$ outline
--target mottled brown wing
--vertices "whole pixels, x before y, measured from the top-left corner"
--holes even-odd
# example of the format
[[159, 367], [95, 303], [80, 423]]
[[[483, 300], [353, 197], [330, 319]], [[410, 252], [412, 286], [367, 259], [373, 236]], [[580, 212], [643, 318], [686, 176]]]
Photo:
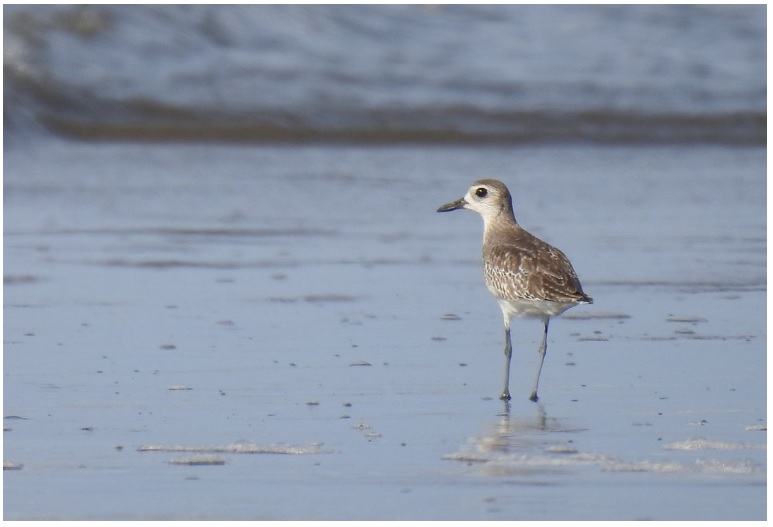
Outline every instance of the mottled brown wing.
[[592, 300], [583, 293], [578, 277], [568, 259], [560, 250], [530, 235], [518, 243], [508, 244], [497, 244], [492, 247], [484, 247], [484, 272], [487, 284], [496, 295], [504, 299], [535, 299], [559, 302], [588, 302]]

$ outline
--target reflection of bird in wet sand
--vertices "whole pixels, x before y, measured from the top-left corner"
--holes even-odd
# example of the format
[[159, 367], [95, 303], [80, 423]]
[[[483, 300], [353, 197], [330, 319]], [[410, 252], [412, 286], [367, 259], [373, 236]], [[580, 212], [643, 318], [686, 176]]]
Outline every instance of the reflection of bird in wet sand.
[[512, 351], [510, 332], [510, 322], [512, 317], [536, 317], [541, 319], [544, 325], [543, 339], [539, 349], [540, 359], [530, 398], [533, 402], [538, 400], [537, 391], [539, 379], [546, 352], [549, 319], [579, 304], [592, 303], [592, 299], [583, 292], [580, 282], [568, 258], [559, 250], [534, 236], [519, 226], [513, 212], [511, 195], [504, 183], [491, 179], [482, 179], [474, 183], [464, 197], [440, 207], [437, 212], [443, 212], [466, 208], [480, 213], [484, 221], [483, 248], [484, 274], [485, 282], [489, 290], [497, 299], [504, 316], [505, 336], [505, 381], [501, 399], [509, 401], [509, 374]]

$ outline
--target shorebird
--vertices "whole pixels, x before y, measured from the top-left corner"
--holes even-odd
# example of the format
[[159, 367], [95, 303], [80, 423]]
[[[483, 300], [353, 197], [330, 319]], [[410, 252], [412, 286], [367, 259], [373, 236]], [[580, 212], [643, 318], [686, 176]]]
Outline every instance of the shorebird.
[[480, 213], [484, 222], [483, 244], [482, 248], [484, 277], [487, 288], [497, 300], [503, 313], [505, 332], [505, 383], [500, 399], [510, 400], [509, 375], [512, 352], [510, 329], [510, 322], [513, 317], [535, 317], [541, 319], [544, 326], [542, 342], [538, 350], [539, 356], [537, 372], [529, 399], [536, 402], [538, 385], [547, 347], [548, 324], [551, 317], [556, 316], [579, 304], [590, 304], [593, 300], [583, 292], [580, 282], [570, 262], [563, 252], [522, 229], [515, 219], [510, 192], [502, 182], [492, 179], [482, 179], [473, 183], [464, 197], [440, 207], [436, 212], [445, 212], [464, 208]]

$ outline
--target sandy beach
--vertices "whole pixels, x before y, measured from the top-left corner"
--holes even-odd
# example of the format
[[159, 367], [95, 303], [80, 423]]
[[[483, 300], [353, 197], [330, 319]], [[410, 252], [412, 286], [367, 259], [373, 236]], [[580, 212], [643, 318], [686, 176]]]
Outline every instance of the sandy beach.
[[[4, 153], [4, 519], [459, 520], [763, 520], [766, 516], [766, 154], [765, 147], [681, 146], [552, 146], [406, 147], [102, 144], [50, 140]], [[436, 207], [462, 195], [473, 179], [500, 178], [512, 189], [518, 222], [569, 255], [594, 305], [577, 307], [553, 321], [538, 405], [527, 400], [541, 328], [537, 321], [516, 320], [510, 406], [498, 400], [503, 363], [501, 315], [482, 283], [480, 263], [481, 220], [473, 213], [435, 214]]]

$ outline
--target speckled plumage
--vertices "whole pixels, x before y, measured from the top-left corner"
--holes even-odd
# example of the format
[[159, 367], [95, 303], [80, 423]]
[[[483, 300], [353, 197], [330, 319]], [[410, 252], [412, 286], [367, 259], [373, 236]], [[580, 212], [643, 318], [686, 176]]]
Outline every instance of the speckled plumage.
[[506, 333], [505, 355], [507, 359], [505, 385], [501, 399], [509, 399], [509, 369], [511, 352], [510, 335], [510, 318], [528, 316], [542, 319], [545, 331], [540, 351], [541, 359], [530, 398], [536, 401], [539, 377], [546, 350], [548, 324], [550, 317], [559, 315], [568, 309], [582, 303], [592, 303], [592, 299], [583, 292], [580, 282], [570, 262], [563, 252], [534, 236], [519, 226], [513, 213], [511, 196], [506, 186], [498, 180], [484, 179], [475, 182], [464, 197], [439, 208], [438, 213], [465, 208], [479, 212], [484, 220], [483, 249], [483, 269], [486, 286], [498, 301], [503, 313]]
[[496, 298], [507, 300], [515, 300], [519, 299], [542, 300], [563, 303], [575, 303], [591, 301], [583, 292], [579, 280], [570, 262], [563, 252], [527, 232], [514, 222], [497, 223], [485, 229], [483, 247], [484, 276], [489, 289]]

